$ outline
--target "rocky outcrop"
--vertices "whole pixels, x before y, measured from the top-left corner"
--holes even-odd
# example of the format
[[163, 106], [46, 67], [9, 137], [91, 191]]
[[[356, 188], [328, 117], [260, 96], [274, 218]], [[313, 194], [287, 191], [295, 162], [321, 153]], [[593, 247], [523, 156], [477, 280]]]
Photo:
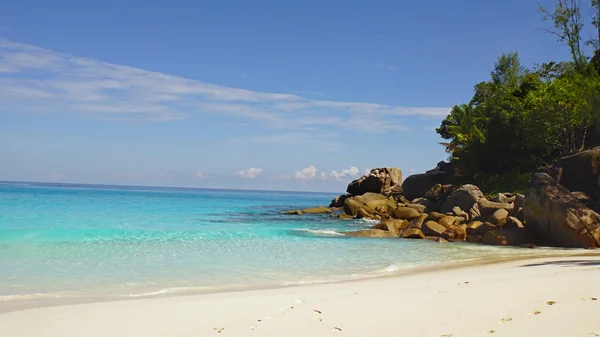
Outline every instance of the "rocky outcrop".
[[521, 246], [531, 244], [534, 239], [526, 229], [522, 228], [513, 228], [509, 229], [501, 229], [487, 232], [482, 238], [482, 242], [487, 245], [512, 246]]
[[452, 173], [437, 170], [426, 173], [412, 175], [406, 178], [402, 184], [403, 193], [406, 198], [410, 200], [425, 196], [427, 192], [435, 186], [439, 185], [441, 191], [442, 186], [451, 183], [454, 177]]
[[343, 194], [333, 199], [330, 204], [329, 207], [333, 208], [342, 207], [343, 207], [344, 203], [344, 202], [349, 196], [350, 195]]
[[557, 182], [559, 184], [571, 191], [578, 191], [583, 192], [591, 196], [600, 197], [598, 191], [599, 185], [598, 176], [600, 173], [600, 146], [592, 149], [584, 151], [559, 159], [557, 164], [547, 170], [547, 173], [551, 173]]
[[331, 209], [330, 209], [326, 207], [312, 207], [314, 208], [309, 208], [302, 210], [302, 213], [309, 214], [330, 214], [332, 213]]
[[396, 202], [392, 199], [380, 194], [370, 192], [359, 196], [345, 198], [343, 208], [345, 213], [354, 217], [361, 218], [381, 219], [383, 217], [387, 214], [391, 213], [392, 210], [396, 208]]
[[600, 215], [588, 208], [574, 197], [567, 189], [556, 183], [554, 179], [547, 174], [538, 173], [533, 176], [526, 194], [524, 205], [524, 209], [526, 226], [536, 232], [543, 238], [555, 244], [563, 247], [582, 248], [600, 247]]
[[395, 168], [377, 168], [371, 170], [369, 174], [365, 175], [360, 178], [353, 181], [347, 186], [347, 192], [352, 195], [362, 195], [366, 193], [378, 193], [387, 196], [402, 193], [402, 170]]
[[443, 205], [441, 211], [443, 213], [452, 212], [453, 208], [457, 207], [465, 212], [469, 212], [473, 207], [474, 204], [478, 204], [481, 200], [485, 200], [485, 197], [478, 187], [474, 185], [467, 184], [462, 186], [451, 194]]
[[402, 232], [401, 235], [402, 238], [415, 239], [423, 239], [426, 237], [420, 229], [413, 228], [409, 228]]

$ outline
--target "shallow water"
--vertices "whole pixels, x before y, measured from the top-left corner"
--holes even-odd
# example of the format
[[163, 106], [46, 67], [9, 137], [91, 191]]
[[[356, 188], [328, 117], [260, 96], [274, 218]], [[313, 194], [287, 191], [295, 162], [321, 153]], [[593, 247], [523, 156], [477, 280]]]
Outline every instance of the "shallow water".
[[0, 183], [0, 301], [49, 297], [53, 298], [90, 296], [131, 297], [203, 290], [207, 291], [239, 286], [275, 286], [346, 280], [382, 275], [412, 267], [492, 257], [541, 253], [539, 249], [531, 250], [491, 247], [469, 244], [439, 244], [427, 241], [392, 239], [367, 239], [344, 237], [339, 232], [367, 228], [371, 223], [359, 220], [341, 221], [326, 215], [281, 215], [286, 210], [328, 204], [335, 195], [316, 193], [273, 192], [71, 185], [44, 184]]

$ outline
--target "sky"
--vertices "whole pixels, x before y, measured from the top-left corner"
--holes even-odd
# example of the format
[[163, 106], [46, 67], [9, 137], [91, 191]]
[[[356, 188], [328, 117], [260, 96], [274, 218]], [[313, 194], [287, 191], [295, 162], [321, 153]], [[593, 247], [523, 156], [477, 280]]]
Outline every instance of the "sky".
[[430, 169], [447, 157], [434, 130], [454, 105], [470, 101], [475, 83], [488, 80], [495, 60], [504, 52], [518, 51], [524, 65], [569, 59], [566, 48], [540, 29], [547, 27], [536, 10], [537, 0], [391, 1], [270, 1], [260, 0], [182, 1], [130, 0], [78, 1], [14, 0], [3, 3], [0, 18], [0, 180], [310, 191], [342, 192], [348, 182], [374, 167], [399, 167], [406, 176]]

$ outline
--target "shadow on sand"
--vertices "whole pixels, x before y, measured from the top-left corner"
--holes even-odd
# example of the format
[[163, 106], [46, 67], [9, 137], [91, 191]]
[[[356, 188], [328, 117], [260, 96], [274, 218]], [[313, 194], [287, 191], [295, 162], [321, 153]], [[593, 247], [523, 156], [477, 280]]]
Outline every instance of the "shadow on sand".
[[548, 261], [539, 263], [535, 263], [522, 265], [519, 267], [535, 267], [542, 266], [555, 265], [567, 267], [582, 266], [600, 266], [600, 258], [597, 259], [599, 260], [584, 260], [552, 261]]

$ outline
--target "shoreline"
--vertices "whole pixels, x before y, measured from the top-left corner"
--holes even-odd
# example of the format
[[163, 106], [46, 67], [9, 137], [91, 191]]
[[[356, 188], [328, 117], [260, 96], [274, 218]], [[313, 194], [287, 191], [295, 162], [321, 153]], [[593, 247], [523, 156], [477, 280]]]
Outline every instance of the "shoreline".
[[269, 337], [282, 336], [329, 336], [333, 333], [349, 336], [478, 336], [492, 334], [496, 336], [592, 336], [600, 331], [600, 300], [600, 291], [596, 286], [600, 280], [600, 254], [594, 253], [581, 256], [531, 258], [498, 263], [473, 265], [465, 268], [449, 268], [427, 272], [338, 283], [321, 284], [273, 289], [186, 296], [152, 298], [48, 307], [5, 313], [0, 316], [0, 334], [7, 337], [41, 336], [54, 337], [71, 335], [84, 336], [206, 336], [213, 334], [228, 336], [252, 335]]
[[[445, 262], [438, 262], [433, 264], [414, 266], [387, 272], [365, 274], [360, 278], [329, 281], [317, 281], [302, 283], [302, 281], [290, 282], [294, 284], [267, 284], [213, 287], [205, 290], [185, 290], [178, 292], [167, 292], [158, 294], [122, 295], [113, 297], [107, 296], [90, 296], [54, 297], [50, 294], [46, 297], [21, 300], [10, 300], [0, 301], [0, 315], [13, 312], [43, 308], [100, 303], [145, 300], [198, 296], [204, 296], [218, 294], [228, 294], [298, 288], [323, 285], [345, 284], [379, 279], [400, 278], [415, 275], [434, 273], [446, 271], [473, 268], [506, 263], [532, 260], [533, 261], [548, 258], [600, 257], [600, 251], [575, 249], [565, 249], [563, 253], [552, 251], [548, 253], [527, 254], [510, 256], [486, 257], [469, 260], [465, 260]], [[165, 289], [161, 289], [153, 292], [159, 292]]]

